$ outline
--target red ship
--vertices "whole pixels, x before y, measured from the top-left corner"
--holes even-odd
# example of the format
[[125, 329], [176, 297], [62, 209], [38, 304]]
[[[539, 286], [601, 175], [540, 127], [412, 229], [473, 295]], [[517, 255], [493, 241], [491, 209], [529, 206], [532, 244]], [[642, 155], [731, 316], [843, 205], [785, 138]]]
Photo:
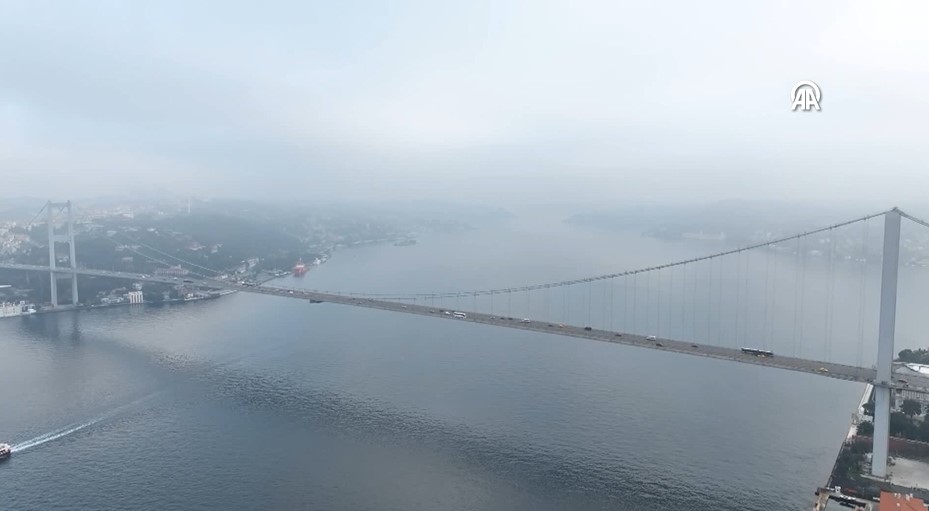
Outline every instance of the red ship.
[[302, 259], [300, 259], [293, 268], [292, 271], [294, 276], [302, 276], [307, 272], [309, 268], [303, 263]]

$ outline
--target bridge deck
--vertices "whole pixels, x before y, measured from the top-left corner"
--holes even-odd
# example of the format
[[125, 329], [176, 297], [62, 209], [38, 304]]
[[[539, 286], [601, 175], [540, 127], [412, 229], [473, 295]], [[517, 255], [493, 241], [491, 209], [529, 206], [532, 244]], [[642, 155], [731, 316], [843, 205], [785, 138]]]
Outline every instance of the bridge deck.
[[[524, 323], [520, 319], [476, 312], [467, 312], [467, 318], [458, 318], [435, 307], [384, 300], [360, 298], [337, 294], [269, 286], [244, 285], [217, 279], [189, 279], [196, 285], [210, 288], [235, 290], [244, 292], [324, 302], [441, 318], [537, 332], [654, 349], [808, 373], [843, 380], [873, 384], [877, 372], [873, 369], [779, 355], [764, 357], [744, 353], [739, 349], [661, 338], [651, 340], [642, 335], [593, 329], [588, 330], [584, 327], [537, 320]], [[58, 268], [56, 272], [63, 273], [73, 272], [82, 275], [128, 279], [177, 284], [180, 278], [100, 270]], [[886, 386], [918, 392], [929, 393], [929, 377], [907, 376], [908, 386], [902, 387], [895, 382], [888, 382]], [[9, 263], [0, 263], [0, 268], [18, 270], [49, 272], [50, 267]]]

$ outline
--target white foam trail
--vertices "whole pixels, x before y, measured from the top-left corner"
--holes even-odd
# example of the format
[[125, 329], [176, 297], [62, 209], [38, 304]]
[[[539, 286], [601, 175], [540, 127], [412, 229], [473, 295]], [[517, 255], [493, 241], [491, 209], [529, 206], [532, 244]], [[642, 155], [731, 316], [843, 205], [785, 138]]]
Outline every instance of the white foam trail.
[[36, 437], [32, 439], [11, 446], [12, 453], [18, 452], [38, 446], [61, 438], [91, 426], [101, 421], [112, 417], [122, 410], [131, 406], [139, 404], [161, 393], [162, 392], [156, 392], [119, 407], [93, 420], [84, 423], [74, 424], [65, 427]]
[[84, 423], [75, 425], [74, 425], [58, 430], [12, 446], [12, 452], [17, 452], [41, 445], [48, 442], [53, 441], [88, 427], [98, 422], [103, 419], [98, 419]]

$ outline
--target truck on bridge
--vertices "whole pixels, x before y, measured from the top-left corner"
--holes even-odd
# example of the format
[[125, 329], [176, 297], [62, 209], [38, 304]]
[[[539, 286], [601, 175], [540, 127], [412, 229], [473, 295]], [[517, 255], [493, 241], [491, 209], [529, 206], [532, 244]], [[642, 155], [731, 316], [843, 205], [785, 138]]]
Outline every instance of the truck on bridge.
[[761, 357], [774, 357], [774, 353], [771, 351], [744, 347], [740, 349], [744, 353], [753, 355]]

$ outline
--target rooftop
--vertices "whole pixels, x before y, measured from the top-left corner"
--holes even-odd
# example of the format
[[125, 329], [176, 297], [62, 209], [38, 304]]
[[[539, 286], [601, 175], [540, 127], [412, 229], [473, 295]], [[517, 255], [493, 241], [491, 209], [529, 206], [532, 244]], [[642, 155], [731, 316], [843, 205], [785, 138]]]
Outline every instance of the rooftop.
[[926, 511], [926, 506], [922, 499], [916, 498], [909, 494], [893, 493], [881, 491], [879, 511]]
[[912, 363], [906, 363], [900, 368], [908, 370], [914, 373], [925, 375], [929, 375], [929, 365]]

